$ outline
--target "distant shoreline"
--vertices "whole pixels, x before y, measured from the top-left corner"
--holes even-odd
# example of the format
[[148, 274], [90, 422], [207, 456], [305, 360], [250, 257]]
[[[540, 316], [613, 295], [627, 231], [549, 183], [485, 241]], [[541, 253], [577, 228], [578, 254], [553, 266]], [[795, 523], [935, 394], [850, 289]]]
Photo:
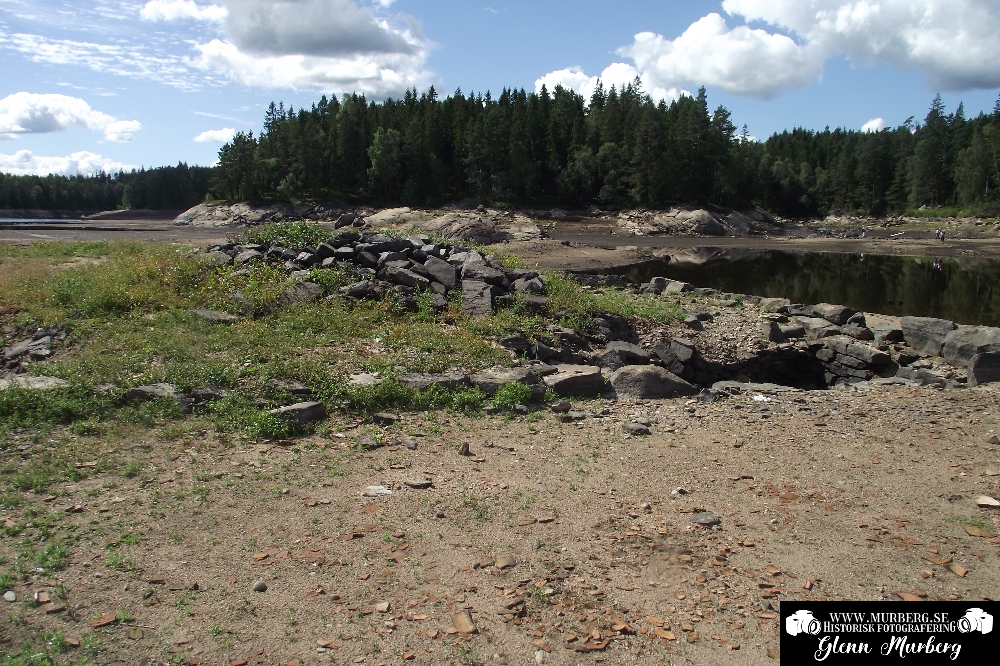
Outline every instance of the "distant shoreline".
[[0, 219], [13, 220], [53, 221], [62, 220], [172, 220], [183, 211], [179, 210], [149, 210], [145, 209], [104, 211], [92, 210], [59, 210], [37, 209], [0, 209]]

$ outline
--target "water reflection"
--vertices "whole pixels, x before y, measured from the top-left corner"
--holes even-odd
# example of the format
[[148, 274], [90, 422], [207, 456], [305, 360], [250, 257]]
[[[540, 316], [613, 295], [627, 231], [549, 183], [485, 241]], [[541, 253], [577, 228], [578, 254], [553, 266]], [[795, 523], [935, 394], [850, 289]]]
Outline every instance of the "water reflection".
[[787, 298], [794, 303], [812, 303], [827, 302], [847, 305], [865, 311], [899, 316], [906, 315], [938, 317], [966, 324], [1000, 326], [1000, 262], [994, 260], [883, 256], [852, 253], [810, 253], [713, 249], [683, 250], [664, 259], [602, 272], [609, 274], [621, 274], [636, 282], [644, 282], [655, 276], [662, 276], [728, 292]]

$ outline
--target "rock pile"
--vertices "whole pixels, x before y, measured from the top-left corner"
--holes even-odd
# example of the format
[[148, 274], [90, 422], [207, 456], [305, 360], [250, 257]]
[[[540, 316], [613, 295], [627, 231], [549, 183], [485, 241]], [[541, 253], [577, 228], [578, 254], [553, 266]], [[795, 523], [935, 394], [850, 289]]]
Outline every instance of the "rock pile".
[[[464, 246], [434, 243], [429, 236], [417, 234], [404, 238], [380, 234], [343, 231], [317, 246], [287, 248], [274, 243], [267, 245], [238, 245], [230, 243], [210, 246], [206, 254], [207, 260], [218, 266], [233, 264], [241, 266], [260, 261], [281, 266], [294, 277], [302, 278], [315, 268], [343, 268], [359, 279], [341, 290], [343, 295], [357, 299], [379, 299], [389, 292], [396, 293], [403, 305], [416, 309], [416, 294], [421, 291], [434, 292], [434, 306], [440, 310], [447, 306], [446, 295], [461, 289], [463, 313], [473, 317], [487, 315], [499, 308], [513, 305], [515, 296], [519, 294], [529, 309], [540, 310], [547, 304], [546, 287], [543, 279], [536, 271], [506, 267], [493, 257]], [[281, 300], [284, 304], [314, 300], [323, 294], [319, 285], [301, 282], [284, 293]]]
[[27, 359], [39, 361], [49, 358], [52, 354], [52, 344], [55, 339], [61, 339], [65, 337], [62, 325], [57, 325], [47, 328], [39, 328], [32, 337], [0, 348], [0, 366], [9, 370], [19, 370], [22, 360]]

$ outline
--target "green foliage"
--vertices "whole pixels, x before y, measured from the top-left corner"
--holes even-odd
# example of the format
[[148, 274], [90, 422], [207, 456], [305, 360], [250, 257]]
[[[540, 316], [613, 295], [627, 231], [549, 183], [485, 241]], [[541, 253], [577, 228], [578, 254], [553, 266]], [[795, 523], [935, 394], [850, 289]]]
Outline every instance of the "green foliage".
[[511, 411], [518, 404], [527, 405], [532, 399], [533, 395], [532, 388], [525, 384], [514, 382], [499, 387], [492, 400], [493, 406], [504, 410]]
[[330, 231], [315, 223], [304, 221], [282, 222], [249, 228], [243, 233], [242, 242], [246, 244], [267, 244], [274, 243], [287, 248], [297, 248], [316, 245], [322, 242], [328, 242], [332, 235]]
[[292, 427], [288, 420], [272, 415], [267, 411], [253, 406], [237, 397], [230, 396], [212, 403], [209, 408], [211, 413], [215, 416], [216, 426], [221, 432], [239, 432], [251, 439], [280, 439], [288, 437], [292, 432]]

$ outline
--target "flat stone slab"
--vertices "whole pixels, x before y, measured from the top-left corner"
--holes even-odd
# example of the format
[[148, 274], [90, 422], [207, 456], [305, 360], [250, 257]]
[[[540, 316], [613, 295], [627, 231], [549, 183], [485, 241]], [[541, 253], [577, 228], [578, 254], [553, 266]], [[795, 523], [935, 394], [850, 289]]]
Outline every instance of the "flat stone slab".
[[48, 390], [62, 388], [68, 385], [66, 381], [59, 378], [44, 376], [37, 376], [15, 375], [11, 377], [0, 379], [0, 391], [10, 388], [19, 388], [37, 390]]
[[423, 391], [435, 386], [452, 389], [462, 386], [466, 386], [470, 383], [468, 376], [460, 372], [447, 372], [449, 373], [431, 374], [411, 373], [405, 374], [399, 377], [399, 381], [406, 385], [410, 389], [418, 391]]
[[239, 317], [225, 312], [213, 310], [201, 309], [191, 309], [190, 313], [199, 318], [214, 323], [229, 324], [239, 322]]
[[604, 390], [605, 384], [600, 368], [595, 366], [573, 365], [556, 365], [557, 372], [544, 378], [543, 382], [559, 396], [592, 396], [600, 394]]
[[302, 424], [314, 421], [322, 420], [326, 415], [325, 407], [322, 403], [316, 402], [302, 402], [272, 410], [269, 413], [284, 419]]
[[500, 387], [507, 384], [516, 383], [530, 385], [539, 383], [538, 377], [530, 368], [520, 367], [514, 368], [494, 367], [479, 372], [471, 376], [471, 383], [489, 396], [494, 395]]

